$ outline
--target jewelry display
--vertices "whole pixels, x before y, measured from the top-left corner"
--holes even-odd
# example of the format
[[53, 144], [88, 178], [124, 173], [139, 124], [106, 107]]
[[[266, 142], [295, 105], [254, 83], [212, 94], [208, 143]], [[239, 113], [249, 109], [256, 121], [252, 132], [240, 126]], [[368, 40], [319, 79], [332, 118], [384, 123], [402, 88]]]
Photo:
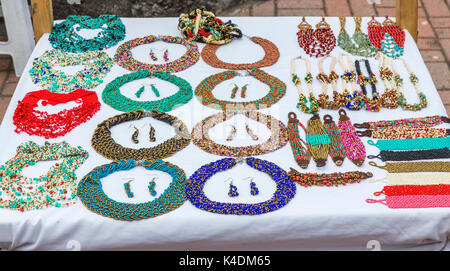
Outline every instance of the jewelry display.
[[326, 186], [328, 187], [333, 186], [344, 185], [352, 183], [359, 183], [363, 180], [371, 177], [374, 175], [370, 172], [366, 172], [354, 171], [349, 172], [319, 173], [301, 173], [290, 167], [290, 171], [287, 173], [289, 177], [300, 185], [304, 187], [315, 186]]
[[305, 18], [303, 15], [302, 21], [298, 26], [299, 30], [297, 34], [299, 46], [305, 51], [305, 53], [312, 57], [322, 57], [330, 54], [336, 45], [336, 39], [331, 29], [329, 24], [325, 22], [325, 17], [322, 16], [322, 20], [316, 25], [316, 29], [314, 31], [311, 25], [307, 23]]
[[361, 25], [362, 17], [353, 17], [355, 24], [355, 29], [354, 33], [351, 38], [345, 29], [346, 17], [339, 17], [341, 28], [338, 38], [337, 42], [338, 46], [348, 53], [359, 56], [368, 57], [374, 57], [378, 51], [378, 48], [374, 47], [371, 43], [368, 35], [361, 31]]
[[[306, 113], [316, 114], [319, 110], [319, 105], [314, 95], [312, 88], [312, 82], [313, 78], [311, 74], [311, 69], [309, 59], [300, 57], [298, 57], [291, 60], [291, 75], [293, 83], [295, 84], [298, 90], [299, 100], [296, 106], [297, 108]], [[307, 84], [307, 88], [308, 92], [307, 94], [303, 93], [301, 86], [301, 81], [298, 76], [295, 72], [295, 60], [300, 59], [305, 60], [306, 70], [306, 76], [304, 79]], [[308, 108], [307, 103], [309, 99], [310, 106]]]
[[290, 145], [296, 162], [301, 168], [306, 169], [309, 164], [311, 159], [311, 155], [308, 149], [308, 147], [305, 141], [301, 139], [299, 132], [299, 126], [302, 127], [306, 134], [306, 128], [299, 122], [295, 113], [291, 111], [288, 115], [288, 121], [287, 130], [289, 138]]

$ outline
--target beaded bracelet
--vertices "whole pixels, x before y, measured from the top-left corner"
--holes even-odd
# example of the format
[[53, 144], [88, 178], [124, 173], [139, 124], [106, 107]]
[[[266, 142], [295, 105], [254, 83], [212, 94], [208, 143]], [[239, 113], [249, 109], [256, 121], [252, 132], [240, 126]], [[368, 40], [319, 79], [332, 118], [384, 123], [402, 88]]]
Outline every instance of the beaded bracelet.
[[[132, 73], [126, 74], [116, 78], [106, 86], [102, 94], [103, 101], [113, 107], [114, 109], [126, 112], [136, 110], [144, 110], [148, 111], [155, 110], [166, 112], [173, 110], [184, 104], [188, 103], [193, 95], [193, 91], [191, 85], [185, 80], [179, 77], [160, 71], [153, 72], [149, 70], [142, 70]], [[122, 86], [131, 81], [146, 78], [157, 78], [171, 83], [177, 86], [180, 89], [174, 94], [165, 98], [153, 101], [139, 101], [133, 100], [121, 94], [120, 89]]]
[[308, 147], [309, 152], [311, 156], [316, 163], [316, 166], [319, 167], [325, 166], [327, 160], [331, 142], [330, 138], [328, 134], [325, 130], [322, 123], [320, 118], [318, 115], [314, 115], [307, 121], [306, 136], [306, 143]]
[[287, 130], [289, 138], [290, 145], [296, 162], [301, 168], [306, 169], [309, 164], [311, 159], [311, 155], [309, 151], [305, 141], [300, 137], [299, 130], [299, 126], [301, 126], [306, 134], [306, 130], [303, 125], [299, 122], [295, 113], [291, 111], [288, 115], [288, 121]]
[[324, 119], [323, 127], [325, 131], [328, 135], [330, 139], [330, 145], [329, 154], [335, 164], [338, 166], [342, 165], [344, 159], [345, 159], [346, 155], [345, 150], [338, 127], [337, 126], [330, 115], [326, 115], [322, 118]]
[[[312, 80], [313, 78], [311, 74], [310, 61], [306, 58], [298, 57], [291, 60], [291, 72], [292, 82], [297, 86], [299, 96], [299, 100], [296, 106], [299, 109], [303, 112], [306, 113], [316, 114], [319, 110], [319, 106], [317, 100], [314, 95], [312, 88]], [[305, 61], [306, 69], [306, 77], [303, 79], [306, 81], [307, 85], [308, 94], [306, 95], [302, 92], [301, 87], [301, 81], [298, 76], [295, 72], [295, 59], [302, 59]], [[310, 103], [309, 108], [307, 105], [308, 99]]]
[[[149, 160], [162, 159], [171, 156], [189, 145], [190, 141], [190, 136], [189, 131], [184, 123], [176, 117], [160, 111], [139, 111], [132, 111], [109, 118], [99, 124], [95, 130], [91, 140], [92, 147], [101, 155], [108, 159], [117, 161], [130, 159], [139, 160]], [[112, 137], [110, 128], [114, 126], [129, 121], [138, 120], [148, 117], [167, 123], [175, 128], [176, 135], [162, 143], [161, 143], [154, 147], [148, 148], [133, 149], [124, 147], [116, 143]]]
[[[376, 112], [380, 111], [380, 98], [378, 93], [377, 92], [376, 87], [376, 83], [378, 82], [375, 75], [371, 70], [369, 61], [366, 59], [362, 60], [355, 60], [355, 64], [357, 75], [358, 73], [358, 78], [357, 83], [360, 85], [363, 92], [366, 97], [365, 104], [366, 106], [366, 110], [370, 111], [374, 111]], [[370, 75], [366, 78], [362, 73], [360, 65], [360, 61], [364, 61], [366, 67], [367, 73]], [[368, 83], [370, 83], [372, 90], [372, 99], [369, 99], [367, 94], [366, 85]]]
[[[222, 156], [226, 156], [237, 157], [261, 155], [275, 151], [286, 145], [288, 141], [288, 136], [286, 128], [282, 122], [269, 115], [263, 114], [257, 111], [249, 111], [243, 112], [231, 111], [227, 111], [212, 115], [197, 123], [192, 130], [192, 140], [195, 145], [206, 152]], [[272, 133], [268, 140], [260, 144], [241, 147], [231, 147], [213, 142], [209, 135], [209, 130], [216, 125], [229, 119], [237, 114], [241, 114], [248, 118], [261, 123], [265, 125]]]
[[[256, 110], [270, 107], [281, 99], [285, 95], [286, 89], [286, 84], [274, 76], [268, 74], [262, 70], [255, 68], [248, 71], [244, 74], [241, 74], [235, 71], [226, 71], [212, 75], [204, 79], [195, 89], [195, 94], [202, 104], [209, 107], [225, 111], [241, 111]], [[271, 87], [269, 93], [263, 97], [257, 100], [246, 102], [234, 102], [223, 100], [219, 100], [214, 97], [212, 93], [214, 88], [219, 84], [236, 76], [244, 76], [249, 75]]]
[[[13, 122], [16, 127], [15, 132], [18, 133], [24, 132], [30, 135], [44, 136], [47, 139], [63, 136], [73, 130], [74, 128], [90, 119], [96, 112], [100, 110], [100, 103], [98, 100], [96, 92], [79, 89], [67, 94], [57, 93], [53, 93], [47, 90], [40, 90], [27, 93], [23, 99], [19, 101], [13, 116]], [[54, 105], [63, 104], [72, 101], [82, 104], [71, 109], [66, 109], [54, 114], [50, 114], [44, 111], [35, 110], [40, 100], [43, 100], [42, 104], [47, 104]]]
[[379, 53], [377, 57], [379, 58], [379, 68], [380, 76], [383, 82], [385, 87], [385, 91], [381, 96], [380, 102], [381, 106], [390, 109], [394, 109], [398, 107], [398, 93], [396, 89], [396, 84], [393, 76], [393, 72], [388, 68], [387, 63], [387, 58], [384, 54]]
[[450, 151], [448, 147], [440, 149], [417, 150], [409, 151], [401, 151], [383, 150], [377, 155], [370, 155], [366, 156], [370, 159], [374, 159], [377, 158], [383, 161], [405, 161], [420, 160], [441, 159], [450, 158]]
[[[348, 63], [348, 68], [345, 64], [343, 60], [343, 53], [338, 57], [338, 61], [345, 73], [340, 77], [342, 78], [343, 94], [345, 98], [345, 107], [351, 110], [359, 110], [363, 108], [366, 97], [363, 92], [357, 90], [356, 83], [356, 74], [353, 68], [353, 62], [350, 57], [351, 56], [346, 55]], [[349, 83], [353, 91], [351, 93], [346, 86], [349, 84]]]
[[[295, 196], [296, 190], [294, 182], [287, 176], [286, 172], [275, 164], [268, 161], [250, 157], [242, 159], [225, 158], [205, 165], [198, 169], [188, 180], [186, 186], [186, 193], [187, 197], [194, 206], [208, 212], [222, 214], [245, 215], [256, 215], [271, 212], [279, 209], [288, 204], [291, 199]], [[234, 167], [239, 164], [245, 163], [252, 168], [267, 174], [273, 179], [276, 184], [276, 190], [272, 197], [268, 200], [263, 202], [254, 204], [236, 203], [223, 203], [210, 200], [203, 192], [205, 183], [214, 175], [219, 172], [223, 172]]]
[[366, 200], [367, 203], [381, 203], [391, 208], [419, 208], [442, 207], [450, 207], [450, 195], [403, 195], [401, 196], [386, 196], [386, 198], [381, 200], [367, 199]]
[[376, 147], [380, 150], [419, 150], [423, 149], [444, 148], [450, 145], [450, 137], [442, 137], [438, 138], [428, 138], [406, 139], [399, 139], [379, 140], [375, 143], [373, 140], [368, 140], [367, 143]]
[[[53, 206], [57, 207], [70, 206], [76, 202], [76, 179], [75, 170], [82, 165], [88, 157], [88, 153], [80, 147], [76, 148], [71, 146], [66, 142], [56, 143], [51, 144], [47, 141], [42, 147], [31, 141], [20, 144], [17, 150], [17, 154], [3, 165], [0, 168], [0, 208], [16, 209], [21, 212], [31, 210], [42, 209]], [[47, 173], [37, 178], [29, 178], [23, 175], [22, 170], [27, 167], [35, 165], [39, 161], [59, 160], [63, 158], [62, 162], [57, 163], [51, 167]]]
[[380, 139], [403, 139], [426, 138], [435, 138], [446, 137], [450, 135], [450, 129], [440, 128], [430, 128], [426, 127], [422, 128], [415, 128], [399, 126], [400, 127], [390, 127], [384, 128], [370, 129], [363, 131], [357, 131], [358, 136], [363, 137], [370, 137]]
[[348, 53], [355, 55], [366, 57], [374, 57], [378, 51], [378, 48], [374, 47], [371, 43], [369, 38], [367, 34], [363, 33], [361, 30], [361, 25], [362, 17], [353, 17], [355, 24], [355, 29], [354, 33], [351, 38], [345, 29], [346, 17], [339, 17], [341, 28], [338, 38], [337, 42], [338, 46]]
[[[100, 51], [114, 46], [125, 38], [125, 27], [120, 18], [116, 15], [101, 15], [96, 18], [92, 18], [86, 15], [70, 15], [62, 22], [54, 25], [49, 37], [49, 41], [54, 49], [60, 49], [66, 52], [76, 53], [80, 53], [88, 51]], [[82, 29], [100, 29], [101, 31], [94, 38], [86, 39], [74, 31], [79, 31]], [[77, 25], [79, 26], [75, 29], [73, 28]]]
[[386, 162], [384, 166], [378, 166], [375, 162], [371, 161], [368, 163], [372, 166], [380, 168], [386, 170], [391, 173], [415, 172], [450, 172], [450, 162], [444, 161], [419, 162]]
[[322, 16], [322, 20], [316, 25], [316, 29], [314, 31], [310, 24], [306, 22], [304, 15], [302, 21], [298, 26], [299, 30], [297, 34], [299, 46], [304, 50], [306, 54], [310, 55], [312, 57], [322, 57], [330, 54], [336, 45], [336, 39], [328, 23], [325, 22], [325, 17]]
[[338, 123], [339, 130], [344, 147], [346, 155], [356, 166], [361, 166], [365, 160], [366, 154], [365, 146], [359, 138], [357, 134], [355, 129], [346, 113], [343, 109], [340, 109], [339, 112], [340, 117]]
[[385, 179], [374, 180], [370, 182], [384, 182], [390, 185], [414, 185], [412, 184], [421, 185], [444, 184], [450, 184], [450, 173], [430, 173], [426, 174], [414, 173], [387, 173]]
[[363, 180], [371, 177], [374, 175], [370, 172], [366, 172], [354, 171], [349, 172], [319, 173], [301, 173], [290, 167], [290, 170], [287, 174], [291, 179], [299, 184], [304, 187], [313, 186], [333, 186], [344, 185], [352, 183], [359, 183]]
[[[137, 38], [126, 42], [120, 45], [115, 54], [115, 59], [118, 65], [131, 71], [147, 70], [156, 71], [163, 71], [167, 73], [174, 73], [182, 71], [188, 68], [197, 62], [200, 56], [197, 45], [194, 41], [178, 37], [166, 36], [158, 36], [151, 35], [141, 38]], [[144, 44], [149, 44], [156, 41], [161, 41], [169, 43], [173, 43], [182, 45], [186, 47], [186, 53], [179, 58], [170, 62], [163, 64], [150, 64], [139, 61], [133, 58], [131, 50], [134, 48]]]
[[[334, 69], [337, 62], [336, 57], [330, 56], [332, 59], [330, 66], [330, 71], [329, 76], [325, 74], [323, 66], [323, 62], [328, 56], [322, 58], [318, 60], [319, 73], [315, 78], [320, 81], [322, 85], [322, 93], [318, 95], [318, 99], [317, 101], [320, 107], [324, 109], [330, 109], [334, 110], [338, 109], [345, 104], [345, 96], [337, 91], [337, 81], [339, 77]], [[333, 101], [331, 101], [327, 93], [328, 84], [331, 84], [333, 91]]]
[[202, 50], [201, 55], [203, 60], [208, 64], [213, 67], [224, 69], [233, 70], [241, 70], [257, 68], [272, 66], [274, 64], [278, 61], [280, 54], [278, 49], [275, 44], [268, 40], [260, 37], [248, 37], [251, 41], [261, 46], [265, 53], [264, 57], [260, 60], [252, 63], [241, 63], [243, 64], [228, 63], [223, 61], [218, 58], [216, 53], [220, 46], [215, 44], [208, 43]]
[[[78, 185], [78, 196], [83, 204], [90, 210], [100, 215], [118, 220], [122, 220], [131, 221], [155, 217], [169, 212], [179, 207], [185, 202], [186, 198], [185, 185], [186, 187], [186, 177], [184, 171], [176, 165], [161, 160], [143, 161], [135, 161], [130, 159], [110, 163], [95, 168], [85, 176], [83, 178]], [[118, 171], [129, 170], [138, 166], [142, 166], [147, 170], [157, 170], [169, 174], [173, 180], [160, 196], [151, 201], [136, 204], [130, 203], [118, 202], [109, 198], [104, 192], [101, 179]]]
[[371, 129], [391, 127], [395, 127], [404, 126], [412, 128], [416, 128], [431, 127], [439, 125], [445, 123], [450, 123], [450, 118], [443, 116], [434, 115], [432, 116], [421, 117], [415, 118], [410, 118], [395, 120], [382, 120], [382, 121], [358, 123], [354, 124], [355, 128], [367, 128]]
[[[106, 53], [98, 51], [88, 51], [84, 53], [77, 54], [73, 54], [62, 51], [62, 50], [55, 49], [53, 50], [49, 50], [39, 57], [33, 60], [32, 67], [29, 71], [30, 77], [34, 84], [36, 84], [53, 92], [70, 92], [77, 89], [90, 89], [95, 87], [102, 83], [104, 78], [109, 71], [114, 62]], [[75, 65], [84, 65], [84, 69], [72, 75], [69, 75], [60, 70], [53, 68], [56, 66], [66, 67]]]

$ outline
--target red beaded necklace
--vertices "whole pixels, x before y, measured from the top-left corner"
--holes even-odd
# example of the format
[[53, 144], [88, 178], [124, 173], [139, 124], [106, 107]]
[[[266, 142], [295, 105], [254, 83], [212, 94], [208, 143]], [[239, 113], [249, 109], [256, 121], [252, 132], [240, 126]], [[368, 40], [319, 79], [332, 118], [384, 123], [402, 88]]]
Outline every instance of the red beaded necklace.
[[[90, 119], [100, 108], [100, 104], [98, 100], [96, 92], [79, 89], [69, 93], [53, 93], [46, 89], [27, 93], [23, 100], [19, 101], [13, 117], [13, 121], [16, 126], [15, 133], [25, 132], [30, 135], [42, 136], [46, 138], [55, 138], [66, 134], [80, 124]], [[66, 109], [54, 114], [50, 114], [46, 112], [35, 110], [40, 100], [43, 100], [42, 105], [56, 105], [74, 101], [82, 104], [71, 109]]]
[[376, 20], [373, 15], [372, 18], [368, 23], [368, 35], [370, 40], [373, 45], [377, 47], [381, 52], [382, 46], [382, 41], [385, 37], [385, 34], [388, 33], [394, 40], [396, 44], [400, 47], [404, 47], [405, 39], [405, 33], [403, 29], [386, 16], [386, 18], [382, 24]]
[[336, 45], [336, 39], [328, 23], [325, 22], [325, 18], [323, 16], [321, 21], [316, 25], [316, 29], [314, 31], [310, 24], [306, 22], [305, 17], [303, 17], [301, 22], [298, 26], [299, 30], [297, 33], [298, 38], [298, 42], [300, 46], [308, 55], [316, 57], [321, 57], [329, 55]]

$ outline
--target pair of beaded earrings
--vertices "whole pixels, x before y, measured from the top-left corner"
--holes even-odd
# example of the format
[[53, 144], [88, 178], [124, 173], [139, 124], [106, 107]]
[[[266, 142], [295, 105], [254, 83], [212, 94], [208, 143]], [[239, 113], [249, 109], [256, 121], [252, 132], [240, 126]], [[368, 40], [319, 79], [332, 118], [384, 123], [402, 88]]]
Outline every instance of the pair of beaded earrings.
[[[230, 133], [226, 139], [228, 141], [232, 141], [234, 138], [237, 132], [237, 130], [235, 126], [233, 125], [229, 125], [233, 128], [232, 129]], [[259, 140], [258, 136], [253, 133], [253, 132], [247, 124], [246, 126], [246, 130], [250, 137], [255, 141]]]
[[[251, 180], [250, 185], [250, 194], [254, 196], [259, 194], [259, 190], [257, 187], [255, 182], [254, 182], [252, 177], [248, 177], [243, 180], [248, 179], [250, 179]], [[229, 187], [228, 196], [232, 197], [236, 197], [240, 195], [239, 194], [237, 190], [237, 187], [233, 185], [232, 180]], [[229, 179], [233, 180], [230, 178], [229, 178]]]
[[[149, 54], [151, 59], [154, 61], [157, 61], [158, 59], [153, 51], [153, 49], [151, 49]], [[169, 61], [168, 54], [168, 49], [165, 49], [163, 54], [163, 58], [165, 62], [168, 62]]]
[[[148, 187], [149, 193], [150, 191], [151, 196], [156, 196], [157, 194], [155, 187], [156, 187], [156, 184], [155, 179], [158, 177], [154, 177], [149, 183]], [[134, 193], [131, 191], [130, 184], [134, 179], [130, 179], [129, 181], [124, 183], [124, 188], [126, 193], [129, 199], [134, 197]]]
[[[234, 84], [235, 86], [232, 90], [230, 98], [233, 99], [236, 97], [237, 92], [239, 88], [236, 84]], [[248, 84], [245, 84], [245, 85], [241, 87], [241, 98], [245, 98], [246, 96], [246, 92]]]
[[[131, 137], [132, 142], [136, 144], [140, 143], [139, 142], [138, 138], [139, 134], [139, 129], [135, 126], [133, 126], [135, 130]], [[156, 141], [155, 134], [155, 128], [150, 124], [149, 123], [150, 129], [149, 136], [149, 140], [150, 142], [154, 142]]]
[[[139, 88], [139, 89], [135, 94], [136, 97], [139, 98], [140, 98], [142, 94], [145, 90], [145, 86], [143, 83], [141, 88]], [[148, 84], [151, 88], [156, 97], [160, 97], [160, 94], [158, 90], [155, 86], [154, 84]]]

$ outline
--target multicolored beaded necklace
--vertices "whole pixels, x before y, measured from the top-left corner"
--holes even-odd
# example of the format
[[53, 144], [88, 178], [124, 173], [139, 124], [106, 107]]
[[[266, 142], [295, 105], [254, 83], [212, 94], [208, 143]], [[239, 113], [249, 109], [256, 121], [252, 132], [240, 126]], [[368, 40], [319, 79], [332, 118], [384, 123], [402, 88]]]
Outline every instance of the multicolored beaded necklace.
[[[130, 159], [110, 163], [95, 168], [85, 176], [83, 178], [78, 185], [78, 196], [84, 205], [91, 211], [103, 216], [119, 220], [131, 221], [155, 217], [169, 212], [181, 206], [186, 201], [186, 194], [185, 190], [186, 184], [186, 177], [184, 171], [176, 165], [161, 160], [141, 161], [137, 161]], [[147, 170], [158, 170], [170, 174], [173, 180], [160, 196], [151, 201], [136, 204], [130, 203], [118, 202], [109, 198], [105, 193], [102, 187], [101, 179], [109, 175], [118, 171], [133, 169], [138, 166], [142, 166]]]
[[[212, 75], [204, 79], [195, 89], [195, 94], [202, 104], [209, 107], [225, 111], [241, 111], [256, 110], [270, 107], [281, 99], [284, 95], [286, 91], [286, 85], [279, 79], [257, 68], [249, 69], [244, 75], [235, 71], [226, 71]], [[223, 100], [219, 100], [214, 97], [212, 93], [213, 89], [219, 84], [236, 76], [245, 76], [250, 75], [256, 79], [266, 84], [271, 88], [268, 94], [258, 100], [246, 102], [234, 102]]]
[[366, 57], [374, 57], [378, 51], [378, 48], [374, 47], [371, 43], [369, 38], [367, 34], [363, 33], [361, 30], [361, 25], [362, 17], [353, 17], [355, 24], [355, 29], [354, 33], [351, 38], [345, 29], [346, 17], [339, 17], [341, 28], [338, 38], [337, 42], [338, 46], [348, 53], [355, 55]]
[[[299, 109], [303, 112], [306, 113], [316, 114], [319, 110], [318, 100], [316, 99], [312, 90], [312, 82], [313, 78], [311, 74], [311, 69], [309, 60], [306, 58], [298, 57], [291, 60], [291, 73], [292, 81], [295, 85], [297, 87], [299, 96], [299, 100], [296, 106]], [[307, 84], [308, 93], [306, 96], [303, 92], [301, 88], [301, 81], [298, 76], [295, 72], [295, 60], [302, 59], [305, 61], [306, 69], [306, 76], [304, 79]], [[310, 106], [307, 105], [309, 99]]]
[[[55, 24], [49, 36], [49, 41], [54, 49], [60, 49], [66, 52], [76, 53], [80, 53], [88, 51], [100, 51], [114, 46], [124, 39], [125, 35], [125, 27], [120, 18], [116, 15], [101, 15], [94, 19], [86, 15], [70, 15], [61, 23]], [[82, 29], [100, 29], [101, 31], [93, 39], [86, 39], [77, 33], [76, 32]]]
[[[102, 83], [103, 79], [110, 70], [114, 62], [105, 52], [97, 51], [88, 51], [84, 53], [77, 54], [73, 54], [62, 51], [62, 50], [55, 49], [53, 50], [49, 50], [39, 57], [34, 59], [32, 67], [29, 71], [30, 77], [34, 84], [36, 84], [53, 92], [70, 92], [77, 89], [90, 89], [95, 87]], [[74, 66], [77, 65], [85, 65], [84, 69], [72, 75], [69, 75], [60, 70], [55, 69], [55, 66], [67, 67], [68, 66]]]
[[[170, 111], [188, 102], [193, 97], [193, 91], [191, 85], [185, 80], [179, 77], [160, 71], [153, 72], [149, 70], [143, 70], [127, 74], [116, 78], [105, 87], [102, 94], [103, 101], [117, 110], [123, 111], [125, 112], [137, 110], [143, 110], [147, 111], [156, 110], [164, 112]], [[168, 97], [167, 97], [153, 101], [138, 101], [128, 98], [121, 94], [120, 89], [125, 84], [134, 80], [144, 79], [142, 78], [156, 78], [175, 84], [179, 89], [176, 93]]]
[[[198, 169], [188, 180], [186, 184], [186, 193], [188, 200], [196, 207], [211, 213], [241, 215], [256, 215], [271, 212], [279, 209], [288, 204], [291, 199], [295, 196], [296, 190], [295, 184], [287, 175], [285, 171], [272, 162], [251, 157], [243, 159], [225, 158], [205, 165]], [[267, 174], [273, 179], [276, 184], [276, 190], [272, 197], [267, 201], [255, 204], [237, 203], [225, 203], [213, 201], [206, 196], [203, 191], [206, 182], [214, 175], [219, 172], [223, 172], [234, 167], [239, 164], [245, 163], [252, 168]]]
[[405, 33], [404, 30], [397, 25], [391, 20], [390, 20], [387, 15], [385, 20], [382, 25], [376, 20], [374, 15], [372, 15], [372, 19], [368, 23], [368, 32], [369, 38], [373, 45], [378, 48], [380, 52], [390, 57], [395, 58], [402, 56], [404, 52]]
[[[378, 82], [374, 73], [372, 72], [369, 61], [366, 59], [362, 60], [355, 60], [355, 65], [358, 76], [357, 78], [357, 82], [360, 86], [363, 92], [366, 97], [365, 104], [366, 110], [370, 111], [379, 112], [381, 107], [379, 94], [376, 89], [376, 83]], [[362, 70], [360, 64], [361, 61], [364, 61], [367, 72], [369, 75], [367, 77], [363, 75]], [[366, 87], [367, 83], [371, 85], [372, 92], [371, 93], [372, 97], [371, 100], [368, 96]]]
[[[198, 61], [200, 56], [196, 42], [179, 37], [165, 36], [158, 36], [150, 35], [142, 38], [137, 38], [126, 42], [120, 45], [116, 52], [115, 57], [114, 57], [118, 65], [131, 71], [147, 70], [156, 71], [163, 71], [167, 73], [175, 73], [187, 69]], [[133, 58], [131, 50], [136, 47], [145, 44], [149, 44], [156, 41], [161, 41], [169, 43], [173, 43], [182, 45], [186, 47], [186, 53], [180, 58], [164, 64], [150, 64], [139, 61]]]
[[302, 21], [298, 26], [299, 30], [297, 33], [299, 46], [304, 50], [306, 54], [310, 55], [312, 57], [320, 57], [324, 56], [329, 55], [336, 45], [336, 39], [328, 23], [325, 22], [325, 17], [322, 16], [322, 20], [316, 25], [316, 29], [314, 31], [310, 24], [306, 22], [304, 15]]
[[[82, 165], [88, 157], [88, 153], [80, 147], [76, 148], [72, 147], [65, 142], [51, 144], [46, 142], [42, 147], [31, 141], [29, 141], [20, 145], [17, 149], [17, 154], [6, 163], [0, 167], [0, 208], [16, 209], [22, 212], [30, 210], [42, 209], [53, 206], [57, 207], [70, 206], [76, 202], [76, 179], [75, 170]], [[21, 174], [24, 168], [35, 165], [39, 161], [57, 160], [63, 159], [62, 163], [57, 163], [51, 167], [49, 171], [44, 175], [36, 178], [29, 178]]]
[[[26, 94], [22, 101], [19, 101], [14, 113], [13, 122], [16, 127], [15, 132], [17, 133], [24, 132], [30, 135], [42, 136], [46, 138], [55, 138], [66, 134], [82, 123], [90, 119], [96, 112], [100, 110], [100, 103], [98, 100], [96, 92], [78, 89], [67, 94], [59, 93], [53, 93], [47, 90], [42, 90], [30, 92]], [[39, 100], [44, 105], [56, 105], [74, 101], [82, 104], [69, 110], [65, 109], [55, 114], [50, 114], [46, 112], [36, 110]]]
[[381, 106], [390, 109], [394, 109], [398, 107], [398, 93], [396, 89], [396, 82], [394, 81], [393, 72], [389, 68], [387, 64], [388, 59], [384, 54], [379, 53], [377, 57], [379, 58], [379, 68], [380, 76], [385, 86], [385, 90], [381, 97], [380, 102]]
[[[362, 91], [358, 91], [356, 85], [356, 72], [354, 71], [353, 64], [354, 64], [349, 55], [346, 55], [347, 60], [348, 64], [348, 68], [344, 63], [343, 58], [343, 54], [338, 57], [338, 61], [344, 71], [343, 75], [341, 75], [342, 81], [342, 85], [344, 90], [343, 95], [345, 98], [345, 107], [349, 109], [354, 111], [359, 110], [363, 108], [365, 103], [366, 97]], [[347, 87], [349, 84], [352, 89], [352, 92], [349, 91]]]
[[[318, 62], [319, 72], [316, 77], [322, 84], [322, 93], [318, 95], [318, 103], [321, 108], [334, 110], [338, 109], [346, 104], [346, 99], [345, 95], [338, 92], [337, 89], [337, 80], [339, 79], [339, 75], [335, 71], [335, 67], [338, 59], [334, 56], [327, 56], [327, 57], [320, 58]], [[324, 71], [323, 65], [323, 61], [329, 57], [333, 58], [330, 65], [330, 72], [328, 76]], [[333, 92], [333, 101], [331, 101], [327, 93], [328, 84], [331, 84]]]

